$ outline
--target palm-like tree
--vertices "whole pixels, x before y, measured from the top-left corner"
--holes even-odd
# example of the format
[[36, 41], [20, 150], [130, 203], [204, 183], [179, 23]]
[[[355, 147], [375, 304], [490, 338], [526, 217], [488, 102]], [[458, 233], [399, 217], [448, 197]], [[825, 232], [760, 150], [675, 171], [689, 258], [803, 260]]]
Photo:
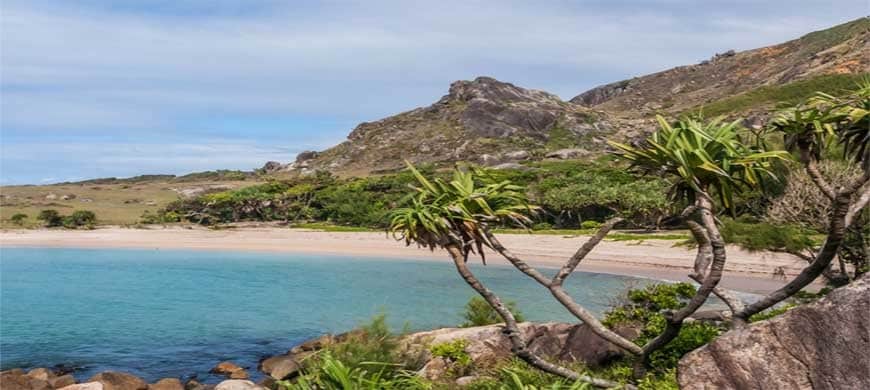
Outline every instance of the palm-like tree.
[[776, 178], [770, 170], [772, 160], [787, 158], [787, 153], [779, 151], [765, 151], [753, 146], [741, 137], [738, 121], [727, 123], [720, 118], [706, 121], [699, 117], [685, 117], [672, 125], [661, 116], [656, 116], [660, 129], [648, 138], [642, 145], [637, 147], [615, 142], [609, 143], [621, 152], [620, 156], [630, 161], [634, 169], [641, 172], [669, 177], [673, 184], [671, 193], [674, 197], [694, 203], [698, 195], [708, 196], [715, 192], [725, 209], [733, 206], [733, 196], [745, 189], [762, 185], [765, 178]]
[[779, 151], [766, 151], [741, 138], [741, 129], [737, 122], [728, 123], [719, 118], [707, 121], [699, 117], [684, 117], [672, 125], [660, 116], [656, 116], [660, 128], [639, 146], [632, 146], [614, 142], [609, 143], [620, 151], [619, 155], [631, 162], [633, 169], [645, 173], [659, 174], [670, 179], [673, 184], [671, 194], [678, 199], [688, 201], [689, 206], [681, 214], [698, 243], [698, 251], [691, 277], [702, 284], [688, 304], [675, 313], [667, 313], [667, 325], [664, 332], [644, 346], [641, 355], [644, 364], [652, 352], [664, 346], [678, 335], [684, 320], [705, 302], [710, 293], [714, 293], [727, 302], [733, 311], [743, 309], [739, 302], [717, 287], [726, 261], [725, 245], [716, 225], [713, 196], [718, 197], [723, 207], [729, 209], [733, 207], [733, 198], [736, 193], [760, 186], [768, 179], [777, 179], [770, 169], [773, 161], [790, 158], [787, 152]]
[[[511, 343], [513, 353], [531, 365], [547, 372], [605, 388], [619, 387], [615, 382], [589, 377], [545, 360], [528, 350], [515, 318], [509, 309], [496, 294], [484, 286], [467, 266], [468, 254], [476, 252], [484, 259], [484, 248], [493, 249], [504, 255], [523, 272], [535, 274], [542, 281], [544, 277], [511, 255], [492, 234], [490, 227], [496, 224], [510, 224], [525, 227], [531, 222], [530, 217], [538, 208], [529, 204], [522, 188], [507, 181], [494, 182], [481, 170], [471, 168], [464, 170], [455, 168], [452, 180], [446, 181], [440, 179], [428, 180], [409, 163], [408, 167], [419, 183], [408, 201], [410, 205], [393, 211], [389, 230], [395, 239], [403, 241], [408, 245], [415, 244], [432, 249], [441, 248], [447, 250], [459, 274], [498, 314], [505, 321], [504, 331]], [[561, 291], [561, 281], [567, 275], [563, 275], [556, 287]], [[583, 257], [577, 257], [571, 271]]]
[[408, 167], [419, 183], [410, 199], [410, 205], [394, 210], [391, 215], [390, 230], [394, 237], [409, 245], [413, 243], [432, 249], [439, 248], [456, 248], [466, 261], [469, 253], [478, 252], [485, 262], [484, 247], [492, 247], [484, 232], [488, 225], [507, 223], [526, 228], [531, 221], [529, 217], [539, 208], [530, 205], [521, 187], [514, 185], [508, 181], [496, 182], [475, 180], [475, 178], [486, 179], [486, 173], [476, 168], [455, 169], [452, 180], [446, 181], [439, 179], [429, 180], [408, 162]]
[[[769, 129], [783, 135], [787, 149], [796, 153], [808, 174], [819, 189], [831, 202], [831, 208], [826, 239], [813, 260], [800, 274], [784, 286], [736, 313], [735, 319], [744, 322], [752, 315], [766, 309], [791, 296], [811, 283], [828, 268], [842, 246], [847, 233], [870, 200], [870, 161], [867, 144], [870, 139], [870, 80], [865, 80], [856, 90], [841, 98], [819, 92], [805, 102], [780, 110], [774, 117]], [[864, 174], [852, 183], [836, 188], [821, 174], [816, 165], [817, 161], [825, 157], [825, 153], [834, 143], [841, 145], [844, 155], [863, 165]]]

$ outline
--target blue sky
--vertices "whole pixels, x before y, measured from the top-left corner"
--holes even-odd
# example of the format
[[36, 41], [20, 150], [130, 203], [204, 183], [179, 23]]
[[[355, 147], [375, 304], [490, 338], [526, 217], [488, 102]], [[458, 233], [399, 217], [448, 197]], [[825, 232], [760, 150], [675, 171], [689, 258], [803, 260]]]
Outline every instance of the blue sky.
[[546, 90], [568, 99], [592, 86], [696, 62], [728, 49], [743, 50], [777, 43], [868, 14], [867, 0], [811, 1], [451, 1], [343, 1], [169, 0], [117, 1], [81, 0], [4, 0], [0, 12], [0, 153], [0, 180], [3, 184], [42, 183], [150, 173], [182, 173], [212, 169], [253, 169], [270, 160], [291, 161], [299, 151], [325, 148], [342, 141], [357, 123], [376, 119], [436, 101], [454, 80], [487, 75], [525, 87]]

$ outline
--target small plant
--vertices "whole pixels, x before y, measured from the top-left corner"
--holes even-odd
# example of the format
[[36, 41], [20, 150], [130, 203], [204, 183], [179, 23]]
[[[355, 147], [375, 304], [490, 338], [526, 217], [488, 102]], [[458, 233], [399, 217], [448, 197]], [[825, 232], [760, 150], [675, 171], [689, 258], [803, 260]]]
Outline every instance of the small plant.
[[51, 209], [41, 210], [37, 217], [37, 219], [43, 222], [46, 227], [58, 227], [63, 225], [63, 219], [61, 215], [55, 210]]
[[15, 213], [10, 219], [12, 223], [19, 226], [23, 226], [25, 221], [28, 217], [26, 214], [20, 213]]
[[[638, 345], [642, 345], [663, 332], [666, 326], [666, 320], [662, 312], [668, 310], [677, 310], [686, 304], [691, 297], [695, 295], [695, 287], [687, 283], [676, 283], [672, 284], [652, 284], [640, 289], [628, 290], [626, 302], [612, 309], [606, 313], [602, 322], [610, 328], [622, 324], [640, 326], [640, 336], [633, 341]], [[674, 368], [679, 360], [684, 354], [705, 344], [720, 334], [721, 329], [714, 325], [698, 322], [691, 322], [683, 325], [679, 332], [678, 336], [665, 346], [651, 354], [649, 358], [651, 367], [663, 370]]]
[[[497, 312], [482, 298], [475, 296], [470, 299], [466, 304], [462, 317], [466, 320], [459, 327], [469, 327], [489, 325], [501, 323], [502, 321]], [[516, 308], [516, 302], [507, 302], [506, 306], [514, 315], [517, 322], [525, 321], [524, 315]]]
[[433, 356], [441, 357], [462, 367], [467, 367], [471, 365], [472, 361], [470, 356], [466, 351], [467, 341], [463, 339], [457, 339], [453, 341], [434, 345], [429, 349]]
[[602, 224], [600, 222], [592, 220], [586, 220], [581, 223], [580, 227], [583, 229], [589, 229], [591, 230], [600, 228]]

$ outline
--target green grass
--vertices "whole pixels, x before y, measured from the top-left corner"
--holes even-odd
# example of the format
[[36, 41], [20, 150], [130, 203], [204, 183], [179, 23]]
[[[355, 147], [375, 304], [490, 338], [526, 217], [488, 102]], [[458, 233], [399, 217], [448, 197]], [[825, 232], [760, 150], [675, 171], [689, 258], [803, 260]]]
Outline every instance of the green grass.
[[741, 112], [748, 109], [781, 104], [794, 104], [806, 98], [819, 91], [836, 95], [853, 88], [864, 78], [870, 77], [870, 72], [861, 74], [841, 74], [825, 75], [777, 86], [763, 86], [738, 95], [718, 100], [705, 105], [693, 108], [689, 112], [697, 112], [702, 109], [704, 116], [711, 117]]

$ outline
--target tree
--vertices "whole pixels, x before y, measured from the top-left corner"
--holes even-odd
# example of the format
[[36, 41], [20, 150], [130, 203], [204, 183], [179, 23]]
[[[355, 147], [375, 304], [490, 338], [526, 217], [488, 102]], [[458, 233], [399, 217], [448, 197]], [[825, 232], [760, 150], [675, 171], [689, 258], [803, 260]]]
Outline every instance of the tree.
[[46, 227], [55, 227], [62, 226], [63, 222], [63, 218], [61, 216], [56, 210], [51, 209], [42, 210], [38, 215], [37, 219], [43, 222]]
[[693, 272], [690, 277], [702, 285], [688, 303], [676, 312], [665, 313], [666, 326], [664, 331], [645, 345], [640, 354], [642, 363], [648, 364], [650, 354], [663, 347], [678, 335], [685, 319], [699, 308], [706, 300], [710, 293], [714, 293], [726, 302], [734, 312], [742, 309], [739, 301], [717, 287], [722, 275], [726, 260], [725, 244], [715, 220], [715, 198], [725, 210], [733, 208], [735, 194], [763, 185], [766, 180], [777, 179], [771, 170], [772, 161], [788, 159], [788, 154], [780, 151], [766, 151], [758, 144], [744, 139], [737, 121], [725, 124], [720, 118], [706, 121], [699, 117], [684, 117], [672, 125], [662, 117], [657, 116], [660, 129], [638, 147], [613, 142], [609, 143], [620, 151], [620, 156], [632, 162], [633, 169], [641, 173], [663, 175], [671, 181], [670, 194], [674, 200], [688, 205], [680, 215], [688, 226], [698, 244]]
[[687, 304], [677, 311], [665, 313], [666, 325], [662, 333], [640, 346], [610, 330], [565, 291], [563, 284], [584, 259], [622, 218], [616, 217], [609, 220], [566, 262], [552, 278], [546, 276], [504, 247], [490, 229], [492, 225], [505, 222], [526, 226], [530, 221], [527, 215], [536, 209], [526, 201], [521, 188], [508, 182], [485, 183], [485, 172], [477, 171], [484, 185], [478, 186], [471, 171], [455, 170], [453, 181], [428, 180], [409, 165], [420, 184], [408, 207], [396, 210], [391, 221], [391, 230], [397, 239], [427, 247], [446, 249], [453, 259], [458, 271], [468, 284], [483, 297], [504, 320], [506, 332], [512, 344], [514, 354], [531, 365], [550, 373], [600, 386], [611, 386], [607, 381], [586, 377], [566, 368], [543, 360], [526, 349], [526, 344], [519, 334], [515, 318], [498, 297], [477, 279], [466, 265], [469, 253], [483, 253], [484, 247], [494, 249], [519, 270], [549, 290], [558, 302], [599, 336], [631, 354], [640, 357], [635, 373], [638, 378], [643, 375], [651, 354], [665, 346], [678, 335], [684, 320], [705, 302], [710, 293], [716, 293], [736, 311], [741, 308], [738, 301], [717, 287], [726, 259], [725, 246], [714, 220], [714, 194], [727, 207], [732, 204], [733, 195], [747, 188], [758, 186], [768, 177], [774, 177], [769, 168], [773, 160], [788, 158], [785, 152], [769, 152], [746, 146], [738, 134], [737, 123], [684, 118], [672, 126], [659, 116], [661, 129], [647, 140], [645, 146], [637, 147], [613, 143], [622, 152], [620, 156], [631, 161], [635, 170], [646, 173], [655, 172], [671, 178], [673, 198], [689, 204], [681, 214], [699, 242], [692, 278], [700, 282], [701, 286]]
[[97, 221], [95, 213], [91, 211], [87, 210], [76, 210], [70, 215], [62, 218], [62, 222], [64, 226], [68, 228], [72, 228], [85, 227], [92, 228], [96, 225]]
[[[850, 230], [855, 228], [870, 198], [870, 165], [867, 144], [870, 139], [870, 81], [865, 81], [856, 91], [844, 97], [836, 97], [820, 92], [807, 101], [780, 111], [774, 117], [770, 129], [784, 136], [786, 148], [795, 153], [807, 174], [818, 189], [830, 202], [825, 241], [808, 266], [786, 285], [739, 311], [734, 316], [738, 325], [744, 325], [752, 315], [760, 312], [790, 297], [817, 279], [830, 265], [839, 252]], [[834, 143], [844, 157], [861, 167], [863, 173], [856, 178], [836, 186], [819, 170], [819, 163], [827, 153], [826, 147]], [[863, 243], [863, 230], [857, 233]]]
[[23, 225], [28, 216], [26, 214], [20, 213], [15, 213], [10, 219], [13, 223], [19, 226]]
[[[501, 248], [489, 229], [490, 225], [505, 223], [526, 227], [531, 221], [528, 216], [538, 208], [529, 205], [521, 188], [508, 181], [481, 183], [486, 174], [480, 171], [455, 169], [453, 179], [449, 182], [439, 179], [430, 181], [408, 163], [409, 169], [418, 181], [419, 186], [408, 200], [408, 206], [394, 210], [391, 214], [390, 231], [397, 240], [403, 241], [408, 245], [415, 244], [432, 249], [442, 248], [447, 251], [461, 277], [473, 289], [495, 310], [505, 323], [504, 331], [511, 344], [513, 353], [525, 362], [546, 372], [608, 388], [617, 386], [615, 382], [590, 377], [545, 360], [530, 351], [517, 325], [517, 321], [507, 305], [478, 279], [467, 265], [469, 254], [478, 253], [485, 265], [484, 247], [496, 249]], [[565, 265], [572, 270], [582, 257]], [[521, 261], [513, 265], [521, 267]], [[595, 318], [587, 312], [588, 317]]]

